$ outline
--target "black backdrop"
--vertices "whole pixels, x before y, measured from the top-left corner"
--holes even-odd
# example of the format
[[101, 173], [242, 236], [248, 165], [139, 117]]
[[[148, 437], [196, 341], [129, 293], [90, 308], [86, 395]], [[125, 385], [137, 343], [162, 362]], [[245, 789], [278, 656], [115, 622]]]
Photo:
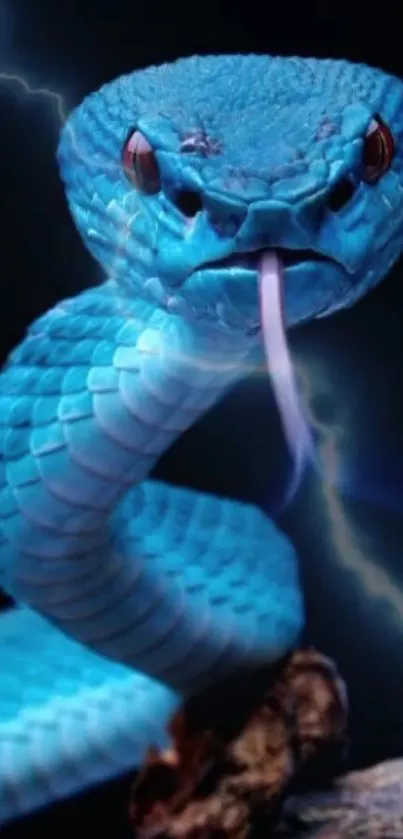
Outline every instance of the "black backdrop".
[[[399, 598], [403, 600], [402, 517], [403, 500], [401, 406], [403, 339], [402, 265], [398, 265], [384, 285], [350, 311], [294, 332], [291, 341], [296, 360], [302, 360], [312, 379], [312, 404], [317, 420], [338, 430], [339, 449], [351, 489], [344, 508], [355, 532], [354, 543], [346, 532], [346, 519], [332, 519], [317, 478], [308, 475], [297, 497], [280, 522], [299, 550], [308, 609], [307, 637], [336, 658], [348, 684], [351, 698], [352, 764], [357, 765], [403, 752], [403, 611]], [[62, 4], [44, 0], [13, 0], [13, 5], [0, 4], [0, 69], [24, 74], [34, 86], [48, 86], [63, 92], [68, 108], [105, 81], [131, 69], [193, 53], [247, 51], [345, 57], [377, 64], [402, 76], [401, 30], [394, 5], [370, 7], [359, 2], [263, 4], [259, 10], [252, 5], [211, 2], [187, 4], [116, 0], [103, 8], [92, 0]], [[0, 84], [0, 170], [2, 251], [0, 352], [2, 360], [22, 335], [29, 321], [55, 302], [97, 280], [97, 268], [85, 252], [67, 212], [54, 158], [58, 129], [57, 109], [44, 97], [27, 97], [17, 82]], [[255, 378], [241, 386], [216, 410], [188, 434], [163, 459], [156, 473], [171, 480], [252, 500], [268, 508], [286, 479], [287, 455], [267, 380]], [[118, 836], [127, 836], [126, 809], [127, 778], [9, 827], [3, 836], [44, 835], [63, 826], [68, 830], [100, 820]], [[359, 550], [372, 564], [364, 579], [351, 571]], [[391, 575], [392, 583], [387, 598], [382, 573]], [[248, 425], [254, 432], [244, 437]]]

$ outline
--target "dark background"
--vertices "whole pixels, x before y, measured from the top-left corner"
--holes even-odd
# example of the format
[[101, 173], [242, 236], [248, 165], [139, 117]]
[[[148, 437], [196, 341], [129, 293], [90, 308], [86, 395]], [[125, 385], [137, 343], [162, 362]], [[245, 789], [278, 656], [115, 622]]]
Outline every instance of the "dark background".
[[[299, 550], [308, 609], [307, 637], [336, 659], [348, 684], [351, 702], [352, 764], [356, 766], [403, 753], [403, 609], [402, 512], [403, 508], [401, 370], [403, 355], [403, 265], [397, 265], [389, 279], [352, 310], [295, 331], [290, 339], [296, 363], [302, 363], [312, 385], [311, 407], [318, 421], [336, 429], [345, 487], [344, 515], [335, 516], [316, 475], [308, 474], [295, 500], [279, 521]], [[0, 2], [0, 70], [23, 73], [34, 87], [47, 86], [63, 92], [68, 108], [105, 81], [130, 70], [193, 53], [248, 51], [342, 57], [376, 64], [403, 77], [403, 56], [397, 7], [351, 2], [262, 4], [261, 11], [252, 4], [197, 2], [183, 4], [138, 0], [134, 3], [67, 2], [13, 0], [12, 10]], [[68, 214], [54, 159], [59, 125], [55, 106], [43, 97], [27, 97], [17, 83], [0, 84], [1, 303], [0, 350], [1, 361], [22, 336], [29, 321], [59, 300], [98, 280], [98, 269], [84, 250]], [[158, 466], [158, 474], [171, 480], [251, 500], [269, 509], [286, 482], [288, 459], [268, 381], [254, 378], [240, 387], [213, 413], [185, 436]], [[40, 835], [102, 823], [117, 836], [130, 836], [125, 814], [129, 777], [6, 828], [3, 837]], [[360, 553], [371, 564], [364, 577], [353, 570]], [[391, 581], [387, 591], [382, 574], [388, 574]]]

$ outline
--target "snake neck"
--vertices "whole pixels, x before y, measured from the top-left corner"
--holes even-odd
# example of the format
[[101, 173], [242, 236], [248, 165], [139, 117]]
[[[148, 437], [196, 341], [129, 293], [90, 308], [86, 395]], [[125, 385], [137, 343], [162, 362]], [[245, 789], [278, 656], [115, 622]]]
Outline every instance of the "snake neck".
[[243, 374], [251, 348], [244, 340], [222, 335], [173, 316], [144, 301], [130, 301], [118, 298], [110, 282], [60, 304], [33, 324], [25, 341], [12, 355], [1, 380], [1, 421], [3, 436], [3, 508], [9, 512], [0, 522], [2, 535], [19, 552], [20, 562], [13, 564], [13, 576], [4, 583], [13, 595], [37, 607], [33, 588], [25, 579], [39, 572], [39, 564], [52, 557], [58, 564], [102, 552], [111, 536], [110, 517], [126, 490], [144, 480], [162, 453]]

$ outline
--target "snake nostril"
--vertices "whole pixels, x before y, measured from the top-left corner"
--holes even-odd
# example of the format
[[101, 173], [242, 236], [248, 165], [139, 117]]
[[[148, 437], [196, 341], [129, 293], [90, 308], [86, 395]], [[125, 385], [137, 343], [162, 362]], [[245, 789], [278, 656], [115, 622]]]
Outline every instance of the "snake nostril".
[[192, 218], [198, 214], [203, 208], [202, 200], [200, 195], [197, 191], [182, 189], [175, 195], [175, 203], [180, 212], [188, 218]]
[[218, 234], [222, 236], [232, 237], [237, 234], [244, 220], [245, 214], [233, 212], [229, 213], [224, 211], [222, 213], [210, 212], [209, 215], [209, 221]]
[[333, 212], [337, 212], [343, 208], [352, 198], [356, 190], [356, 186], [350, 178], [345, 177], [334, 185], [328, 196], [328, 207]]

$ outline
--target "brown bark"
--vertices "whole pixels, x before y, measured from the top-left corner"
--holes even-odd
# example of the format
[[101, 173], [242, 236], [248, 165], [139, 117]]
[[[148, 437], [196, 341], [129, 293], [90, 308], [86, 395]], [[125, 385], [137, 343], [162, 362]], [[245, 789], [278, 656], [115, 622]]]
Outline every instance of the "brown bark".
[[[131, 819], [138, 839], [161, 836], [171, 839], [209, 839], [215, 837], [231, 839], [247, 839], [259, 825], [273, 826], [290, 785], [303, 769], [307, 773], [327, 770], [331, 757], [340, 757], [346, 742], [347, 701], [344, 685], [332, 662], [312, 649], [304, 649], [291, 655], [275, 678], [269, 670], [260, 675], [259, 690], [249, 705], [228, 689], [220, 690], [220, 702], [214, 706], [213, 698], [192, 700], [172, 719], [171, 730], [173, 745], [169, 751], [161, 753], [152, 751], [133, 788], [130, 809]], [[233, 706], [239, 706], [238, 720], [234, 715]]]

